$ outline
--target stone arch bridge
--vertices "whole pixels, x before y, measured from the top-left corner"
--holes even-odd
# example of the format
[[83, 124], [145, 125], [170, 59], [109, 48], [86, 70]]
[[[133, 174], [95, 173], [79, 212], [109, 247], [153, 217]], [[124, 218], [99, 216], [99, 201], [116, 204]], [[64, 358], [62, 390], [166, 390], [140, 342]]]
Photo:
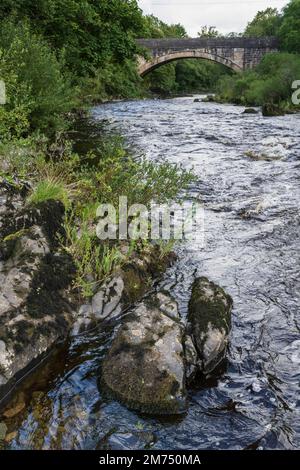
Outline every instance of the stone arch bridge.
[[207, 59], [224, 65], [237, 72], [253, 68], [258, 65], [265, 54], [278, 51], [278, 40], [273, 37], [268, 37], [264, 38], [224, 38], [208, 39], [204, 38], [188, 39], [138, 39], [137, 44], [147, 51], [144, 57], [138, 56], [138, 70], [140, 75], [144, 76], [151, 71], [160, 66], [175, 60], [191, 58]]

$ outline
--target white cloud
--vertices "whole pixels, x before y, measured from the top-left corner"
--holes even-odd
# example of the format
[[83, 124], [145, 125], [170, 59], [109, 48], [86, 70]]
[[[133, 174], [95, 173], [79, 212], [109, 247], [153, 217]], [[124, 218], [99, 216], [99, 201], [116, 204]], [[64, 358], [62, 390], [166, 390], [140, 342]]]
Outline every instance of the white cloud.
[[288, 3], [288, 0], [184, 0], [139, 0], [140, 6], [146, 14], [153, 14], [168, 23], [180, 23], [184, 25], [190, 36], [196, 36], [201, 26], [207, 25], [214, 26], [222, 33], [226, 33], [234, 31], [239, 32], [243, 31], [249, 21], [251, 21], [257, 12], [268, 7], [275, 7], [280, 9]]

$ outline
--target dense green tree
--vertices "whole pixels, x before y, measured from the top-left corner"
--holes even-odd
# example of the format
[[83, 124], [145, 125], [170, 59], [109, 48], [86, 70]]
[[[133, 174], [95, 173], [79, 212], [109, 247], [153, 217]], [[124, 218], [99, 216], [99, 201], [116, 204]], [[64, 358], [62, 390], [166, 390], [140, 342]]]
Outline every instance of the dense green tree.
[[176, 66], [175, 62], [161, 66], [153, 71], [149, 75], [145, 77], [145, 83], [148, 88], [154, 93], [159, 94], [165, 96], [176, 93], [177, 92], [176, 71]]
[[282, 23], [279, 32], [279, 36], [281, 40], [282, 48], [289, 52], [296, 53], [300, 53], [300, 0], [293, 0], [284, 8], [283, 13]]
[[240, 75], [236, 75], [220, 80], [217, 86], [218, 94], [219, 98], [223, 101], [246, 105], [275, 105], [285, 109], [290, 109], [292, 106], [291, 98], [292, 92], [292, 83], [300, 77], [300, 56], [287, 53], [273, 53], [265, 56], [262, 61], [256, 69], [248, 71]]
[[43, 35], [55, 50], [60, 53], [64, 53], [66, 64], [77, 74], [83, 75], [103, 65], [108, 58], [120, 62], [132, 57], [136, 51], [135, 36], [139, 36], [143, 30], [144, 24], [142, 12], [139, 8], [136, 0], [38, 0], [1, 0], [0, 7], [0, 20], [13, 13], [19, 19], [29, 18], [35, 31]]
[[243, 36], [250, 37], [254, 37], [277, 36], [278, 32], [280, 26], [281, 20], [280, 14], [276, 8], [269, 8], [258, 12], [252, 21], [248, 23]]
[[7, 99], [7, 104], [0, 107], [0, 139], [24, 136], [31, 130], [39, 129], [50, 136], [64, 125], [63, 114], [71, 110], [74, 103], [74, 93], [70, 85], [69, 75], [65, 73], [63, 62], [57, 60], [56, 56], [43, 39], [31, 31], [30, 26], [26, 23], [15, 23], [8, 20], [1, 23], [0, 34], [0, 77], [6, 83]]

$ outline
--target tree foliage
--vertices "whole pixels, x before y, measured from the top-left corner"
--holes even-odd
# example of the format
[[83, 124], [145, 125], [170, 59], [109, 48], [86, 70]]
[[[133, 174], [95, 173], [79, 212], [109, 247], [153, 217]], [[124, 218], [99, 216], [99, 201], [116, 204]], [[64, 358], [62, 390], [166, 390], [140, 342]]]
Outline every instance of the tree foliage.
[[293, 53], [300, 53], [300, 0], [291, 0], [291, 2], [284, 8], [283, 13], [282, 23], [279, 32], [279, 36], [281, 40], [282, 48], [287, 51]]
[[217, 84], [218, 95], [221, 101], [231, 102], [244, 105], [263, 105], [274, 104], [284, 109], [289, 109], [292, 105], [291, 100], [292, 88], [292, 84], [300, 75], [300, 56], [287, 53], [273, 53], [265, 56], [256, 70], [248, 71], [242, 74], [224, 78]]
[[198, 32], [198, 36], [202, 38], [216, 38], [220, 36], [220, 34], [214, 26], [210, 26], [204, 25], [206, 26], [202, 26], [200, 31]]
[[244, 32], [244, 36], [249, 37], [261, 37], [274, 36], [278, 35], [278, 31], [280, 26], [281, 20], [280, 14], [276, 8], [270, 8], [270, 7], [262, 11], [259, 11], [251, 22], [249, 22]]
[[[234, 77], [220, 65], [202, 60], [189, 60], [174, 62], [159, 68], [142, 81], [137, 73], [136, 56], [140, 51], [135, 41], [135, 37], [158, 38], [186, 38], [188, 33], [181, 24], [167, 24], [152, 15], [144, 16], [136, 0], [0, 0], [0, 79], [5, 80], [8, 96], [8, 103], [0, 108], [0, 132], [7, 137], [25, 135], [35, 128], [51, 134], [63, 126], [64, 114], [71, 110], [74, 102], [74, 90], [81, 101], [88, 104], [113, 97], [126, 98], [140, 97], [148, 89], [162, 94], [213, 90], [219, 78], [225, 74], [225, 78], [218, 86], [222, 99], [248, 103], [259, 103], [269, 100], [284, 101], [292, 78], [299, 80], [298, 56], [279, 54], [277, 58], [265, 59], [257, 71]], [[274, 35], [279, 37], [283, 52], [300, 54], [300, 0], [291, 0], [281, 13], [272, 7], [258, 13], [247, 26], [244, 35], [258, 37]], [[199, 37], [210, 38], [221, 37], [214, 26], [202, 26]], [[226, 37], [236, 37], [240, 34], [231, 33]], [[267, 63], [269, 68], [263, 70]]]
[[63, 71], [64, 65], [62, 61], [58, 61], [55, 55], [44, 40], [31, 31], [30, 26], [26, 23], [15, 23], [8, 20], [2, 22], [0, 32], [0, 68], [1, 78], [5, 81], [7, 94], [7, 104], [0, 107], [0, 138], [19, 137], [30, 130], [39, 129], [46, 133], [50, 134], [63, 125], [61, 115], [70, 110], [74, 104], [73, 92], [68, 75]]
[[148, 38], [165, 38], [163, 37], [170, 38], [187, 38], [187, 33], [184, 27], [180, 24], [173, 24], [169, 25], [153, 15], [147, 15], [144, 19], [143, 37]]
[[142, 33], [144, 25], [142, 12], [139, 8], [136, 0], [38, 0], [1, 0], [0, 7], [0, 20], [5, 18], [10, 14], [21, 20], [28, 18], [31, 22], [33, 29], [47, 40], [53, 49], [59, 53], [64, 53], [66, 65], [78, 75], [84, 75], [103, 65], [108, 58], [120, 62], [132, 57], [137, 49], [134, 38]]

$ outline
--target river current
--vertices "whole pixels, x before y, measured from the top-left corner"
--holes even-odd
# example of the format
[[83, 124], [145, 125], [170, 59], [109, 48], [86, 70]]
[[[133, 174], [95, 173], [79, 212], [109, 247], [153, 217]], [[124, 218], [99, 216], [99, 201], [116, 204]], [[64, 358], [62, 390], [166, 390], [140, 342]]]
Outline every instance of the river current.
[[20, 393], [30, 393], [31, 401], [18, 419], [17, 431], [12, 437], [10, 448], [77, 449], [99, 449], [106, 446], [117, 449], [293, 449], [300, 448], [300, 282], [299, 278], [300, 254], [299, 230], [300, 180], [300, 114], [265, 119], [259, 114], [244, 114], [241, 107], [211, 103], [194, 102], [195, 97], [108, 103], [93, 109], [93, 119], [124, 135], [129, 144], [157, 163], [167, 161], [195, 171], [198, 181], [190, 188], [188, 199], [200, 198], [204, 204], [205, 224], [204, 248], [188, 241], [177, 246], [178, 261], [167, 272], [157, 288], [167, 289], [178, 301], [182, 317], [186, 316], [191, 284], [196, 276], [204, 275], [223, 287], [232, 297], [234, 302], [232, 330], [226, 368], [220, 375], [189, 390], [189, 412], [180, 418], [165, 419], [143, 416], [130, 411], [118, 403], [102, 396], [99, 380], [101, 362], [110, 343], [113, 323], [73, 340], [39, 375], [32, 378]]

